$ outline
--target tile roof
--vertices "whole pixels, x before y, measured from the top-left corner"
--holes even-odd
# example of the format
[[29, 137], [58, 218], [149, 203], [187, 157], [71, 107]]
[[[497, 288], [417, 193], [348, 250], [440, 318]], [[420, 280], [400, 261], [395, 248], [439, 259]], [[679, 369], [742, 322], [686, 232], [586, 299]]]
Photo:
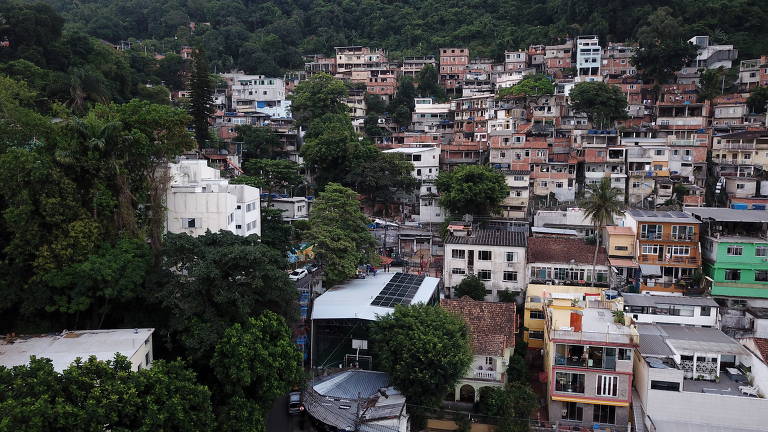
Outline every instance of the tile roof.
[[515, 346], [515, 303], [477, 301], [465, 296], [459, 299], [442, 299], [440, 305], [444, 308], [459, 315], [468, 323], [473, 354], [477, 355], [502, 356], [505, 348], [511, 348]]
[[456, 244], [479, 245], [498, 246], [525, 247], [527, 243], [527, 233], [517, 231], [497, 230], [474, 230], [473, 235], [469, 236], [458, 236], [450, 235], [444, 244]]
[[609, 234], [626, 235], [633, 235], [634, 237], [635, 233], [634, 231], [631, 227], [621, 226], [607, 226], [606, 229]]
[[764, 361], [768, 361], [768, 339], [764, 338], [757, 338], [756, 336], [753, 340], [756, 347], [759, 351], [759, 353]]
[[[566, 238], [539, 237], [535, 238], [531, 238], [528, 243], [528, 263], [570, 263], [572, 259], [575, 264], [593, 264], [595, 245], [589, 245], [582, 239]], [[608, 265], [608, 259], [605, 249], [602, 245], [598, 253], [597, 262], [598, 265]]]

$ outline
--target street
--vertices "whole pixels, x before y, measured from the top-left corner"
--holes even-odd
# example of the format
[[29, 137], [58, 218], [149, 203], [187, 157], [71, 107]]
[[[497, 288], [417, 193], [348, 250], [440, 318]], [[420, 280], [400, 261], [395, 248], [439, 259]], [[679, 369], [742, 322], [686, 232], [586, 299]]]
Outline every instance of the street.
[[288, 395], [284, 395], [276, 400], [267, 416], [266, 432], [296, 432], [300, 431], [315, 432], [315, 430], [311, 425], [309, 420], [304, 413], [297, 415], [288, 415]]

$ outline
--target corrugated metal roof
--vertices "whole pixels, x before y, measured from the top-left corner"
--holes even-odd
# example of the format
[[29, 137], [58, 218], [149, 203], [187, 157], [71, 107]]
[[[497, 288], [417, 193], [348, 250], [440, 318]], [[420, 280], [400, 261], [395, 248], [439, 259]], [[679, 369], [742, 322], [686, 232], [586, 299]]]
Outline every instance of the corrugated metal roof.
[[685, 305], [700, 306], [719, 307], [717, 303], [712, 299], [707, 297], [666, 296], [658, 296], [643, 294], [638, 294], [624, 293], [623, 296], [625, 305], [634, 306], [655, 306], [659, 304]]
[[740, 222], [763, 223], [768, 223], [768, 210], [756, 210], [738, 209], [722, 208], [700, 207], [684, 208], [685, 212], [703, 219], [710, 219], [721, 222]]
[[314, 390], [324, 396], [352, 399], [357, 399], [359, 394], [362, 397], [368, 397], [377, 392], [378, 389], [387, 387], [389, 383], [389, 375], [383, 372], [357, 370], [347, 371], [325, 378], [313, 385]]
[[522, 247], [526, 247], [527, 243], [527, 233], [517, 231], [497, 230], [475, 230], [471, 236], [457, 236], [451, 235], [444, 244], [459, 244], [476, 245], [499, 246]]

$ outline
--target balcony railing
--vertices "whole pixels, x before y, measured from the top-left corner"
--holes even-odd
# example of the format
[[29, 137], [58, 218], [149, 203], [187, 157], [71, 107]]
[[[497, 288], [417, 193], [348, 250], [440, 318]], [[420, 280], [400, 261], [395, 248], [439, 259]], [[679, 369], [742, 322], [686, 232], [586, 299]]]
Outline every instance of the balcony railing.
[[473, 378], [477, 379], [497, 381], [501, 381], [501, 374], [495, 371], [482, 371], [478, 370], [473, 372]]
[[629, 334], [608, 333], [583, 331], [579, 332], [568, 330], [553, 330], [552, 335], [552, 339], [560, 339], [584, 342], [603, 342], [614, 343], [631, 344], [631, 338]]
[[699, 257], [683, 256], [675, 256], [659, 258], [657, 255], [646, 255], [640, 254], [638, 261], [642, 263], [669, 264], [684, 264], [697, 265], [701, 263]]
[[722, 142], [718, 143], [713, 143], [713, 150], [755, 150], [755, 143], [746, 143], [740, 142], [742, 143], [728, 142]]

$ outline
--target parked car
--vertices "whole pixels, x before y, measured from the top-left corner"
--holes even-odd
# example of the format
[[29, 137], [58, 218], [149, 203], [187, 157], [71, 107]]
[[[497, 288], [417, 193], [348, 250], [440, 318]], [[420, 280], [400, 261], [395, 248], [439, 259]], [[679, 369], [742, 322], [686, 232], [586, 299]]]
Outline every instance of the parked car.
[[304, 266], [304, 268], [310, 273], [314, 273], [319, 268], [316, 264], [310, 263]]
[[289, 279], [293, 281], [297, 281], [307, 276], [308, 275], [308, 271], [304, 268], [300, 268], [295, 270], [289, 274]]
[[288, 414], [293, 415], [300, 414], [304, 409], [304, 408], [301, 402], [301, 392], [289, 392], [288, 409]]

